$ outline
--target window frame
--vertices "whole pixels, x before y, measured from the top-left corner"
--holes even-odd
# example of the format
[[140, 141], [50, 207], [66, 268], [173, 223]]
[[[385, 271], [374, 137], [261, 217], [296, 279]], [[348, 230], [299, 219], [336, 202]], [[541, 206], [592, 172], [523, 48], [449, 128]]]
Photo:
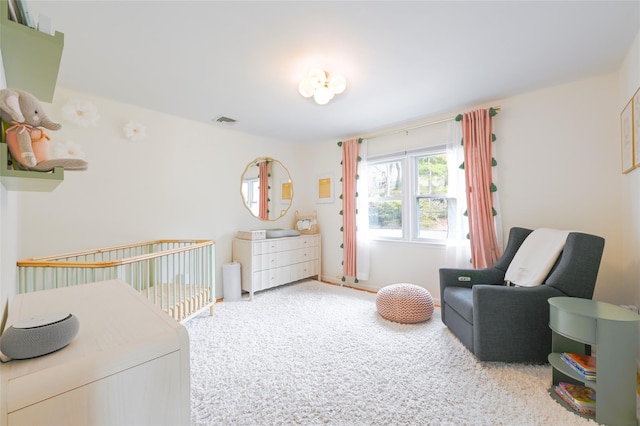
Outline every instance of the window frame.
[[[399, 237], [375, 235], [375, 230], [369, 229], [370, 239], [376, 241], [409, 242], [444, 245], [452, 232], [451, 226], [455, 227], [453, 218], [456, 200], [447, 194], [440, 196], [419, 194], [418, 158], [427, 156], [448, 155], [447, 148], [444, 144], [401, 152], [367, 157], [367, 168], [376, 165], [395, 161], [400, 163], [402, 180], [401, 181], [402, 194], [400, 198], [402, 203], [401, 214], [402, 225], [400, 229], [402, 233]], [[447, 199], [448, 223], [447, 238], [434, 238], [420, 237], [419, 222], [419, 199]]]

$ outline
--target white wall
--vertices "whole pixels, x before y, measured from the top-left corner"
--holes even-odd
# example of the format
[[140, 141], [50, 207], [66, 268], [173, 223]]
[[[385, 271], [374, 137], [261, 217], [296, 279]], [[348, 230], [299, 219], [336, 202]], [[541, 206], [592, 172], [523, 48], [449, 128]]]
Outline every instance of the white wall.
[[[498, 162], [499, 190], [505, 239], [511, 226], [538, 227], [552, 227], [578, 230], [599, 235], [607, 240], [595, 295], [595, 299], [617, 303], [628, 303], [636, 297], [635, 283], [638, 277], [628, 274], [629, 261], [623, 253], [624, 216], [620, 208], [624, 196], [621, 186], [617, 93], [618, 75], [608, 75], [494, 101], [481, 106], [500, 105], [502, 111], [494, 118], [495, 156]], [[446, 263], [445, 247], [414, 243], [378, 242], [371, 246], [371, 276], [368, 282], [360, 282], [359, 286], [376, 289], [393, 282], [407, 281], [422, 285], [439, 299], [438, 268]], [[333, 280], [342, 275], [342, 252], [336, 249], [341, 242], [339, 205], [318, 205], [325, 242], [323, 273], [326, 279]], [[339, 177], [340, 151], [333, 142], [312, 146], [313, 170], [318, 173], [335, 170]], [[392, 152], [405, 148], [401, 137], [396, 144], [385, 148]], [[375, 148], [382, 141], [373, 139], [369, 148], [380, 154], [383, 150]], [[478, 107], [472, 106], [464, 110], [451, 112], [450, 116]]]
[[[295, 209], [306, 215], [316, 209], [323, 238], [323, 278], [337, 283], [342, 275], [340, 189], [337, 181], [335, 203], [315, 204], [315, 180], [318, 174], [331, 173], [339, 180], [341, 151], [333, 141], [301, 146], [290, 145], [76, 93], [58, 87], [53, 104], [46, 107], [54, 118], [61, 119], [60, 107], [72, 98], [94, 102], [102, 116], [97, 127], [85, 129], [66, 123], [53, 137], [82, 144], [89, 162], [88, 172], [67, 172], [64, 182], [52, 193], [2, 193], [0, 216], [2, 223], [2, 273], [14, 266], [16, 258], [39, 256], [161, 238], [208, 238], [217, 240], [217, 297], [222, 297], [220, 265], [231, 260], [231, 239], [239, 228], [265, 228], [265, 224], [250, 216], [239, 199], [240, 176], [248, 162], [259, 156], [271, 156], [283, 162], [294, 179], [294, 203], [284, 219], [266, 225], [272, 227], [290, 227]], [[512, 226], [544, 226], [582, 230], [603, 236], [607, 242], [594, 298], [620, 304], [638, 300], [640, 277], [640, 170], [624, 175], [620, 173], [619, 112], [640, 84], [639, 43], [637, 38], [620, 72], [452, 111], [450, 115], [479, 107], [498, 105], [503, 109], [495, 119], [496, 157], [499, 162], [499, 185], [504, 233]], [[438, 299], [438, 268], [447, 262], [443, 247], [421, 244], [374, 242], [371, 248], [371, 279], [358, 285], [375, 290], [391, 282], [410, 281], [424, 286]], [[130, 118], [147, 126], [147, 139], [131, 143], [122, 136], [121, 127]], [[394, 143], [372, 140], [371, 151], [396, 151], [404, 147], [401, 137]], [[19, 237], [17, 257], [5, 243], [8, 228]], [[3, 280], [1, 297], [11, 293], [12, 282]], [[20, 217], [17, 231], [8, 222], [12, 215]]]
[[605, 237], [605, 248], [594, 299], [622, 304], [636, 295], [621, 261], [623, 227], [620, 208], [622, 196], [620, 184], [621, 175], [620, 156], [619, 122], [616, 96], [617, 74], [605, 76], [577, 82], [512, 98], [501, 102], [505, 108], [496, 130], [499, 138], [507, 142], [497, 144], [502, 166], [500, 170], [501, 192], [505, 230], [520, 223], [530, 227], [544, 226], [578, 230]]
[[[18, 253], [20, 258], [43, 256], [159, 239], [212, 239], [216, 241], [217, 297], [222, 297], [221, 264], [231, 261], [231, 241], [237, 230], [270, 227], [291, 227], [295, 209], [303, 210], [295, 195], [303, 192], [297, 183], [305, 167], [299, 160], [299, 147], [249, 135], [206, 124], [198, 123], [58, 88], [53, 103], [46, 109], [52, 118], [62, 120], [61, 107], [71, 100], [90, 101], [96, 106], [101, 117], [96, 127], [81, 128], [61, 120], [63, 129], [51, 133], [52, 140], [73, 141], [84, 149], [89, 166], [87, 171], [66, 171], [64, 181], [51, 193], [19, 193], [18, 213], [20, 218]], [[240, 198], [240, 178], [247, 164], [256, 158], [270, 156], [279, 160], [287, 167], [294, 180], [294, 203], [286, 216], [279, 221], [265, 223], [249, 215]], [[132, 143], [123, 136], [122, 127], [130, 119], [146, 125], [147, 138]]]
[[[623, 228], [622, 243], [622, 262], [625, 267], [625, 274], [629, 277], [629, 284], [635, 286], [636, 294], [634, 298], [625, 303], [630, 305], [633, 300], [635, 305], [640, 305], [640, 170], [637, 169], [621, 177], [622, 195], [621, 207]], [[640, 87], [640, 33], [639, 31], [620, 71], [618, 96], [616, 106], [616, 111], [620, 112], [635, 93]], [[640, 135], [636, 135], [637, 139]]]

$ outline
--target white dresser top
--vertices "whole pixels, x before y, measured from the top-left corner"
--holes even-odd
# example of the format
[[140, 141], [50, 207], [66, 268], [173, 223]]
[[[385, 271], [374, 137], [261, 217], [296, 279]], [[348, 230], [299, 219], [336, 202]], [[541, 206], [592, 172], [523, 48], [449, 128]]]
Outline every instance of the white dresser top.
[[48, 398], [140, 364], [154, 358], [189, 347], [188, 333], [184, 327], [120, 279], [17, 295], [11, 303], [6, 328], [21, 319], [50, 312], [68, 312], [79, 318], [79, 333], [68, 346], [51, 354], [27, 360], [16, 360], [0, 365], [0, 412], [11, 412], [29, 404]]

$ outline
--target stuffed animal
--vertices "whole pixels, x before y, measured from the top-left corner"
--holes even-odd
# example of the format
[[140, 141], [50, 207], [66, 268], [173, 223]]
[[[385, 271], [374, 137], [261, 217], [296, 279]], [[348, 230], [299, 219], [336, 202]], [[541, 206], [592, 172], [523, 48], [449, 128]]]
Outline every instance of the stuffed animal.
[[49, 171], [57, 167], [63, 167], [69, 170], [83, 170], [87, 168], [87, 162], [81, 159], [49, 159], [49, 143], [50, 137], [44, 129], [53, 130], [61, 129], [61, 124], [50, 121], [38, 99], [30, 93], [16, 89], [1, 89], [0, 94], [0, 118], [11, 125], [5, 132], [7, 145], [11, 154], [21, 167], [28, 170]]

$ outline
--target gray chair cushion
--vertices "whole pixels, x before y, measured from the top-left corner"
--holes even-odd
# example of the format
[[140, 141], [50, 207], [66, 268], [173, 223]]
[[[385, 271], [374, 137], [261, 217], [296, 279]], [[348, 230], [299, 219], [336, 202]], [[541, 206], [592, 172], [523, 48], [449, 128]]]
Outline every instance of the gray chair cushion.
[[469, 323], [473, 324], [473, 294], [472, 289], [459, 287], [450, 287], [445, 289], [447, 304], [450, 308], [463, 318]]

